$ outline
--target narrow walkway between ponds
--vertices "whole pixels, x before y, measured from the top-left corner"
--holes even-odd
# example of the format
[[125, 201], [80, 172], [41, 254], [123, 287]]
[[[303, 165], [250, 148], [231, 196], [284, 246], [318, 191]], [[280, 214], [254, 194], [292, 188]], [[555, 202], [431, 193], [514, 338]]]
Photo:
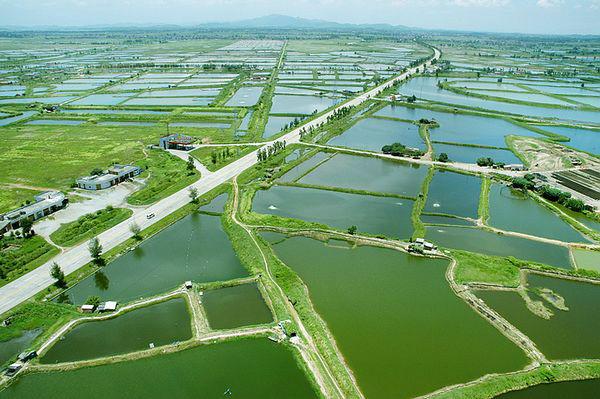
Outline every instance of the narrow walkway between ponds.
[[[276, 288], [287, 310], [298, 327], [300, 336], [307, 345], [301, 343], [295, 346], [298, 348], [303, 360], [310, 370], [316, 381], [323, 395], [328, 398], [338, 397], [343, 399], [345, 396], [337, 381], [326, 362], [321, 355], [312, 337], [307, 330], [296, 310], [283, 290], [277, 283], [271, 272], [266, 256], [259, 244], [256, 240], [250, 228], [238, 219], [237, 215], [239, 204], [239, 189], [237, 181], [237, 177], [233, 177], [233, 200], [231, 216], [232, 220], [238, 225], [243, 228], [250, 237], [256, 247], [260, 252], [267, 276], [272, 285]], [[357, 397], [364, 399], [363, 395], [359, 388], [353, 375], [334, 343], [338, 358], [348, 374], [353, 384], [353, 390]], [[330, 392], [318, 365], [314, 361], [315, 356], [318, 362], [335, 388], [335, 392]]]

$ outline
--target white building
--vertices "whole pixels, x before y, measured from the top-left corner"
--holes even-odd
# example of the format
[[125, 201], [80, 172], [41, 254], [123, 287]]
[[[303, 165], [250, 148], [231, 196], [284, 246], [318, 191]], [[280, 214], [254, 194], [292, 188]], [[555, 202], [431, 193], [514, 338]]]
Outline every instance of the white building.
[[35, 202], [8, 212], [0, 216], [0, 233], [19, 228], [22, 220], [27, 219], [34, 221], [57, 211], [65, 207], [68, 202], [68, 200], [63, 193], [55, 191], [47, 191], [35, 196], [34, 198]]
[[143, 170], [139, 167], [134, 165], [125, 165], [115, 164], [104, 173], [96, 176], [88, 176], [77, 179], [77, 187], [88, 190], [99, 190], [108, 188], [116, 185], [135, 176], [140, 174]]

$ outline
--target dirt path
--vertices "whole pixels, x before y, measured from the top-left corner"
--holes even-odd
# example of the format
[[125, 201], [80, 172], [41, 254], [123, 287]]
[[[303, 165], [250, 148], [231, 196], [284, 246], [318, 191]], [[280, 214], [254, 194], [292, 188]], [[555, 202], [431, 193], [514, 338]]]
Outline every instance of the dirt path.
[[514, 326], [492, 309], [483, 301], [474, 295], [468, 287], [457, 283], [454, 278], [454, 274], [457, 264], [456, 260], [451, 257], [451, 262], [446, 272], [446, 279], [454, 293], [463, 300], [504, 335], [524, 351], [527, 356], [533, 361], [533, 365], [537, 366], [539, 364], [548, 362], [544, 355], [529, 338]]
[[[301, 356], [315, 377], [322, 393], [327, 397], [334, 397], [345, 398], [344, 394], [337, 381], [330, 370], [328, 365], [322, 357], [313, 339], [306, 329], [294, 307], [291, 304], [283, 290], [277, 283], [271, 272], [266, 256], [248, 226], [238, 220], [237, 215], [239, 196], [239, 190], [237, 182], [237, 176], [233, 180], [233, 199], [232, 212], [231, 216], [233, 221], [245, 230], [261, 253], [262, 260], [266, 271], [267, 277], [279, 293], [285, 306], [297, 325], [301, 335], [308, 346], [296, 345], [300, 350]], [[309, 354], [316, 356], [323, 369], [335, 388], [335, 392], [330, 392], [319, 369]], [[358, 397], [364, 398], [358, 387], [354, 378], [347, 365], [343, 363], [354, 384], [354, 387]], [[338, 352], [338, 358], [343, 359], [340, 352]]]

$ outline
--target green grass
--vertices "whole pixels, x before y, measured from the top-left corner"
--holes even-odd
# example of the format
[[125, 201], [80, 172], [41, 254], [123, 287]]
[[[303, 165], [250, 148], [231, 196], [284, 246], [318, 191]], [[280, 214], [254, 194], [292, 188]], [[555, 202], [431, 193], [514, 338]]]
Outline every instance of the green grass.
[[64, 224], [50, 235], [51, 240], [56, 244], [62, 246], [71, 246], [91, 238], [127, 219], [132, 215], [133, 211], [125, 208], [116, 208], [108, 207], [93, 213], [87, 214], [70, 223]]
[[489, 193], [491, 184], [491, 180], [485, 176], [482, 180], [480, 196], [479, 204], [478, 209], [478, 215], [485, 223], [489, 218]]
[[0, 342], [5, 341], [21, 336], [23, 331], [36, 329], [40, 328], [45, 330], [54, 324], [60, 322], [60, 324], [78, 313], [75, 310], [72, 306], [50, 302], [41, 303], [41, 302], [30, 301], [23, 304], [6, 314], [4, 318], [10, 318], [10, 326], [0, 328]]
[[455, 270], [455, 278], [457, 282], [461, 284], [468, 283], [482, 283], [495, 284], [510, 287], [516, 287], [520, 285], [519, 274], [519, 268], [505, 258], [491, 256], [456, 250], [451, 250], [451, 256], [457, 260], [457, 266]]
[[28, 200], [33, 200], [33, 196], [39, 193], [40, 191], [21, 188], [13, 187], [0, 187], [0, 213], [7, 212], [20, 206]]
[[[258, 146], [222, 146], [217, 147], [202, 147], [192, 151], [190, 154], [203, 164], [209, 171], [215, 171], [225, 166], [258, 148]], [[215, 163], [212, 162], [212, 153], [216, 154]]]
[[200, 178], [199, 172], [195, 169], [190, 172], [186, 169], [186, 162], [168, 153], [161, 150], [150, 150], [147, 158], [135, 164], [142, 167], [147, 170], [143, 173], [147, 178], [146, 184], [143, 188], [129, 196], [127, 202], [133, 205], [147, 205], [158, 201], [182, 189], [191, 184]]
[[544, 383], [549, 383], [562, 381], [586, 379], [596, 378], [600, 377], [600, 361], [596, 360], [592, 360], [573, 363], [561, 363], [545, 364], [530, 370], [521, 371], [513, 373], [492, 375], [476, 383], [465, 386], [459, 386], [442, 393], [432, 395], [430, 399], [490, 399], [508, 391], [520, 389]]
[[0, 240], [0, 268], [3, 272], [4, 278], [0, 279], [0, 286], [4, 285], [26, 273], [38, 267], [50, 259], [58, 253], [58, 249], [47, 242], [40, 236], [37, 235], [29, 238], [19, 238], [6, 236]]

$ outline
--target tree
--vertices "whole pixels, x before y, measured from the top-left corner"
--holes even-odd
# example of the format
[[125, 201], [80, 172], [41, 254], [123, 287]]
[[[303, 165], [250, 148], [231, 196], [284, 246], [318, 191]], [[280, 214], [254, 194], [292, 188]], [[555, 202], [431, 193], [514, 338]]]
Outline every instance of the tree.
[[447, 154], [447, 153], [442, 152], [444, 153], [440, 153], [438, 157], [438, 161], [443, 162], [449, 162], [449, 158]]
[[192, 203], [197, 203], [198, 197], [198, 192], [197, 188], [193, 187], [190, 187], [189, 190], [189, 196], [191, 200]]
[[141, 229], [139, 225], [137, 223], [133, 222], [132, 222], [129, 227], [130, 232], [134, 235], [133, 236], [136, 240], [140, 240], [141, 239], [140, 232], [141, 234]]
[[94, 176], [98, 176], [103, 174], [103, 170], [99, 168], [95, 168], [89, 173]]
[[527, 190], [528, 189], [533, 189], [535, 185], [534, 184], [534, 183], [527, 179], [519, 177], [515, 178], [513, 178], [512, 182], [512, 186], [517, 189]]
[[573, 198], [570, 198], [565, 201], [564, 206], [576, 212], [582, 212], [586, 209], [585, 203], [581, 200]]
[[357, 230], [357, 226], [355, 225], [350, 226], [347, 230], [348, 234], [352, 235], [356, 234]]
[[494, 165], [494, 161], [492, 158], [488, 157], [479, 157], [476, 162], [478, 166], [492, 166]]
[[25, 218], [20, 221], [20, 225], [22, 229], [24, 237], [29, 236], [30, 232], [32, 231], [33, 221], [29, 218]]
[[55, 279], [55, 281], [54, 285], [58, 288], [65, 288], [67, 284], [66, 285], [66, 281], [64, 273], [56, 262], [55, 261], [52, 265], [50, 273], [51, 277]]
[[96, 307], [100, 305], [101, 300], [102, 299], [98, 296], [93, 295], [95, 296], [90, 296], [86, 299], [85, 304], [89, 305], [93, 305]]
[[195, 169], [195, 165], [194, 160], [192, 156], [188, 156], [188, 159], [186, 167], [187, 169], [190, 173], [194, 171]]
[[102, 259], [101, 257], [103, 248], [98, 238], [94, 236], [88, 243], [88, 249], [94, 263], [98, 264], [98, 265], [102, 264]]
[[213, 150], [211, 153], [211, 161], [213, 164], [213, 165], [217, 163], [217, 155], [216, 151]]

